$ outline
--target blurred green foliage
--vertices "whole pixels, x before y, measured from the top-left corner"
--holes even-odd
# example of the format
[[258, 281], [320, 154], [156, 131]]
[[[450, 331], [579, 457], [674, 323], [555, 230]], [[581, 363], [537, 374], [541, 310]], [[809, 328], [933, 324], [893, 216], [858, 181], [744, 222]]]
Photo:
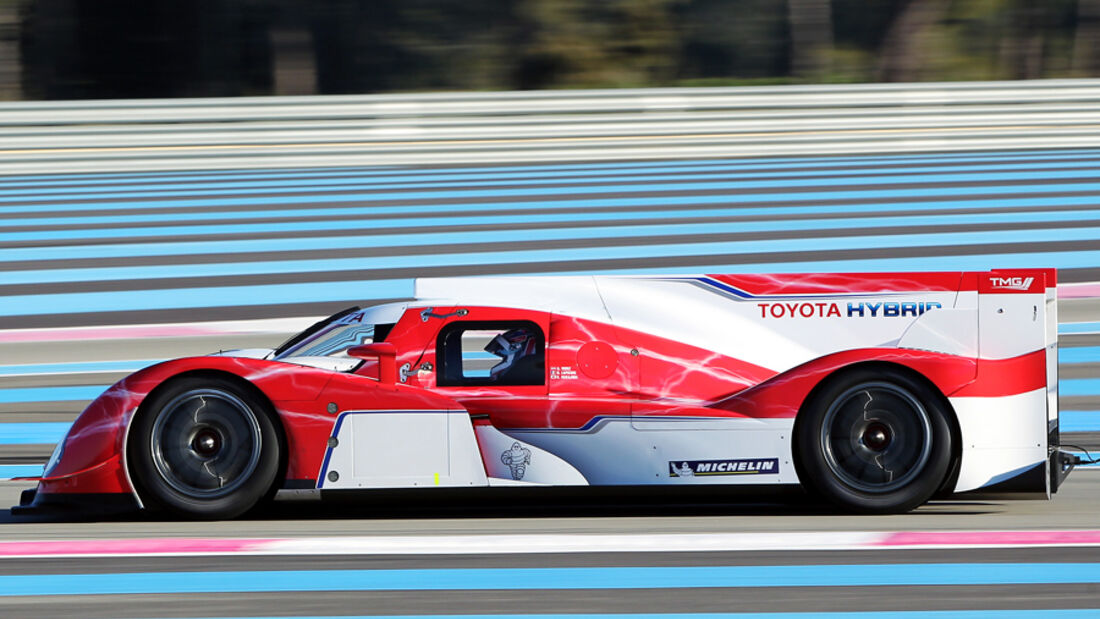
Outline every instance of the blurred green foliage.
[[205, 96], [459, 90], [489, 90], [836, 82], [1014, 79], [1099, 75], [1100, 71], [1100, 0], [319, 0], [0, 0], [0, 97], [38, 99]]

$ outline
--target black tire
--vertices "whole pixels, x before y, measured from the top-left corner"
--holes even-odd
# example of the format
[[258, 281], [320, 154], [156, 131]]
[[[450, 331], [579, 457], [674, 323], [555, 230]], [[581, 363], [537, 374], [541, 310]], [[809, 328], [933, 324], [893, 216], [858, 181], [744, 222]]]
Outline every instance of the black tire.
[[906, 371], [888, 367], [869, 367], [846, 371], [829, 379], [811, 398], [796, 425], [796, 448], [800, 457], [799, 475], [806, 486], [830, 501], [849, 510], [864, 513], [898, 513], [908, 511], [926, 502], [941, 487], [952, 466], [952, 434], [946, 401], [936, 390]]
[[217, 377], [182, 377], [167, 383], [143, 403], [130, 428], [127, 457], [130, 474], [144, 503], [152, 509], [163, 509], [179, 516], [210, 520], [234, 518], [246, 512], [270, 495], [280, 470], [280, 439], [270, 405], [250, 389], [230, 379]]

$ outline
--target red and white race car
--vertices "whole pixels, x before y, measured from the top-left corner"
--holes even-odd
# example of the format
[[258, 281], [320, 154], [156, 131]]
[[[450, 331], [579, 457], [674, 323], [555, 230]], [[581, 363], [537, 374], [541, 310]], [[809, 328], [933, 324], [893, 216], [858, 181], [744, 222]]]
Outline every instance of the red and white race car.
[[282, 489], [312, 489], [324, 494], [360, 489], [426, 487], [742, 484], [803, 485], [845, 508], [868, 513], [912, 510], [937, 493], [988, 490], [1052, 494], [1072, 465], [1073, 457], [1058, 450], [1056, 274], [1052, 269], [979, 272], [874, 274], [507, 277], [421, 279], [416, 283], [416, 300], [340, 312], [273, 350], [238, 351], [168, 361], [139, 371], [114, 385], [88, 406], [56, 449], [36, 490], [24, 493], [23, 511], [89, 501], [166, 510], [196, 518], [229, 518], [241, 514]]

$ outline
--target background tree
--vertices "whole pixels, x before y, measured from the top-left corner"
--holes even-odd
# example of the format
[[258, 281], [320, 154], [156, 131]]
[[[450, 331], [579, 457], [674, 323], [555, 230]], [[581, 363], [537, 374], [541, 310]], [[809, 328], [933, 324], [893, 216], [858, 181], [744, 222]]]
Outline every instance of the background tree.
[[587, 88], [837, 81], [903, 81], [1100, 76], [1100, 0], [483, 0], [329, 0], [309, 3], [298, 0], [0, 0], [0, 96], [44, 99], [370, 93], [408, 91]]

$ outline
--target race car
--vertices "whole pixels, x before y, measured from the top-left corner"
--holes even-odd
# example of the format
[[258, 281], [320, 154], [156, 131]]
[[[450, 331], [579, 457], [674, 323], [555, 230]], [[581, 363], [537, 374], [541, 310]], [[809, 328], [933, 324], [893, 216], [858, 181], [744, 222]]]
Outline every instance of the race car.
[[287, 488], [327, 495], [371, 489], [507, 486], [798, 485], [852, 512], [888, 513], [910, 511], [934, 496], [978, 490], [1051, 496], [1073, 465], [1073, 456], [1058, 450], [1056, 273], [1052, 268], [976, 272], [853, 274], [488, 277], [419, 279], [414, 300], [340, 311], [273, 349], [242, 350], [168, 361], [140, 370], [110, 387], [84, 410], [52, 455], [35, 490], [27, 491], [16, 513], [74, 504], [164, 510], [183, 517], [221, 519], [241, 515]]

